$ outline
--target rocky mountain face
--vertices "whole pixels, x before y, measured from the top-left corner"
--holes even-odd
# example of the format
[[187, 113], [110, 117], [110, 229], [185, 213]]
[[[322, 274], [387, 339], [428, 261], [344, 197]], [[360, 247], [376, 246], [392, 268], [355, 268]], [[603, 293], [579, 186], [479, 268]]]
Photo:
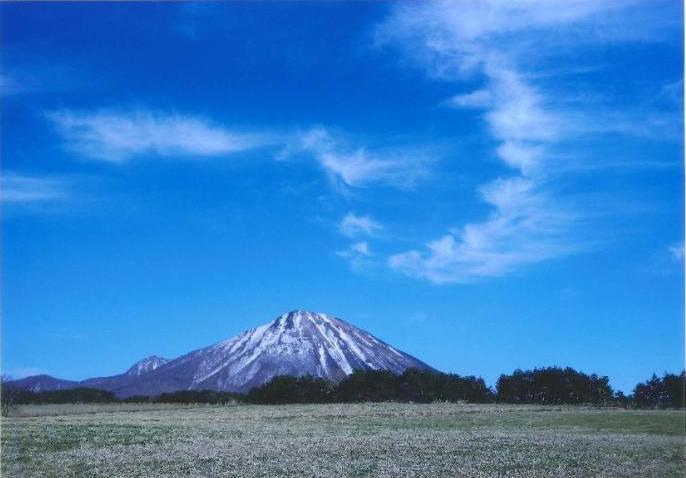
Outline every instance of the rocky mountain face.
[[400, 373], [409, 368], [432, 370], [425, 363], [385, 343], [366, 332], [342, 320], [325, 314], [303, 311], [291, 311], [267, 324], [248, 330], [237, 336], [171, 360], [153, 356], [138, 362], [122, 375], [84, 380], [76, 385], [110, 390], [121, 397], [137, 395], [153, 395], [180, 390], [200, 390], [207, 389], [238, 392], [246, 392], [278, 375], [313, 376], [338, 381], [356, 370], [385, 370]]

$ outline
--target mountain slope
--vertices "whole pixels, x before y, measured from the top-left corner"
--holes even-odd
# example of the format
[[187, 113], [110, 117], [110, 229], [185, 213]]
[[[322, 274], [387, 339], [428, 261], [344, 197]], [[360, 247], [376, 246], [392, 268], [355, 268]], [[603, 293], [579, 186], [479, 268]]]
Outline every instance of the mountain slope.
[[[302, 311], [292, 311], [279, 317], [272, 322], [249, 330], [235, 337], [195, 351], [170, 361], [153, 356], [134, 365], [127, 373], [118, 376], [84, 380], [80, 385], [109, 390], [121, 397], [136, 395], [153, 395], [180, 390], [198, 390], [207, 389], [238, 392], [246, 392], [256, 385], [261, 385], [277, 375], [312, 376], [338, 381], [355, 370], [385, 370], [400, 373], [409, 368], [432, 370], [429, 366], [415, 358], [385, 343], [368, 333], [341, 320], [324, 314]], [[141, 374], [131, 373], [142, 369]]]

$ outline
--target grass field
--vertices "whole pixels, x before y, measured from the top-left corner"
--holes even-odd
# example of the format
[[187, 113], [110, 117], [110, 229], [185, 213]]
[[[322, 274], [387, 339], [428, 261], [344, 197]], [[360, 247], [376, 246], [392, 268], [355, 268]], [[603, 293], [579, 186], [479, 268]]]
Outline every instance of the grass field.
[[225, 476], [230, 477], [438, 477], [591, 477], [681, 477], [685, 475], [684, 452], [684, 411], [639, 411], [569, 407], [439, 404], [380, 404], [261, 406], [87, 405], [24, 406], [18, 409], [14, 417], [2, 419], [2, 476], [101, 477]]

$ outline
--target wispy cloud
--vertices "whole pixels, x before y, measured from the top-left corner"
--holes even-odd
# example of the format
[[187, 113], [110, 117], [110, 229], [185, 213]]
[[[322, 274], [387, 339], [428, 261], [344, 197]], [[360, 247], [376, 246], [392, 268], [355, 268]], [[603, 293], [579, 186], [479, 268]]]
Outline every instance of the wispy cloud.
[[682, 242], [676, 243], [669, 247], [669, 250], [673, 258], [678, 261], [683, 262], [685, 255], [685, 248], [683, 240]]
[[[388, 263], [392, 268], [411, 276], [424, 278], [437, 283], [467, 282], [486, 277], [502, 276], [523, 265], [543, 261], [575, 250], [575, 239], [570, 231], [578, 214], [560, 207], [547, 177], [552, 147], [569, 136], [583, 134], [583, 130], [573, 122], [574, 112], [561, 110], [554, 95], [541, 90], [534, 82], [535, 75], [527, 75], [520, 65], [522, 51], [530, 53], [533, 40], [549, 39], [558, 47], [565, 42], [564, 32], [574, 35], [571, 42], [590, 41], [619, 41], [627, 37], [624, 32], [607, 29], [600, 36], [595, 30], [603, 18], [613, 18], [621, 2], [572, 0], [540, 3], [535, 1], [503, 2], [486, 0], [482, 2], [452, 1], [400, 4], [378, 30], [377, 39], [380, 44], [395, 45], [430, 76], [451, 81], [483, 79], [483, 86], [470, 93], [456, 95], [443, 103], [451, 107], [483, 110], [482, 116], [496, 144], [496, 155], [513, 170], [514, 176], [494, 180], [480, 188], [480, 197], [494, 209], [486, 220], [450, 230], [443, 236], [427, 243], [425, 251], [412, 250], [391, 256]], [[536, 51], [542, 56], [552, 54], [552, 48], [537, 44]]]
[[507, 2], [498, 0], [484, 0], [477, 2], [469, 0], [440, 0], [420, 3], [400, 3], [386, 20], [378, 26], [376, 38], [378, 45], [396, 45], [409, 60], [420, 66], [432, 77], [451, 80], [464, 78], [478, 72], [491, 53], [525, 56], [530, 62], [534, 46], [537, 57], [544, 59], [564, 48], [593, 43], [605, 43], [663, 38], [680, 29], [681, 19], [664, 12], [674, 5], [668, 0], [655, 0], [651, 9], [644, 8], [646, 3], [639, 0], [597, 0], [592, 2], [585, 0], [558, 0], [543, 2], [536, 0], [520, 0]]
[[370, 250], [368, 242], [364, 241], [354, 242], [348, 249], [335, 252], [337, 255], [347, 260], [353, 270], [361, 270], [372, 264], [371, 258], [373, 255]]
[[288, 135], [263, 132], [249, 134], [234, 131], [201, 117], [144, 110], [129, 112], [98, 111], [92, 112], [61, 110], [46, 113], [46, 117], [51, 121], [62, 138], [66, 149], [88, 159], [120, 163], [142, 156], [175, 157], [220, 157], [265, 146], [282, 146], [282, 152], [274, 159], [284, 159], [295, 154], [312, 155], [332, 182], [339, 188], [369, 186], [373, 184], [382, 184], [405, 188], [413, 186], [417, 180], [428, 175], [428, 157], [417, 150], [405, 151], [396, 149], [371, 151], [363, 147], [354, 147], [321, 127]]
[[384, 184], [404, 188], [411, 187], [420, 179], [428, 175], [428, 158], [416, 151], [387, 150], [379, 151], [370, 151], [363, 147], [353, 147], [340, 138], [335, 138], [330, 132], [323, 128], [314, 128], [297, 136], [297, 140], [287, 147], [285, 154], [289, 155], [299, 151], [311, 154], [334, 183], [342, 187], [363, 187], [375, 184]]
[[226, 155], [263, 146], [272, 142], [264, 136], [238, 133], [216, 125], [203, 118], [185, 115], [169, 114], [151, 111], [119, 112], [102, 111], [92, 112], [79, 112], [63, 110], [50, 112], [46, 115], [63, 139], [66, 148], [86, 158], [111, 162], [123, 162], [142, 155], [208, 157]]
[[567, 225], [571, 222], [573, 213], [560, 210], [552, 205], [550, 198], [543, 192], [537, 192], [535, 182], [520, 177], [500, 179], [483, 187], [481, 191], [482, 198], [495, 208], [486, 221], [467, 225], [460, 229], [451, 231], [438, 239], [427, 242], [425, 251], [413, 250], [389, 257], [389, 265], [394, 269], [414, 277], [424, 278], [436, 283], [463, 283], [486, 277], [502, 276], [525, 264], [534, 263], [567, 253], [574, 249], [564, 233]]
[[464, 94], [456, 95], [446, 101], [445, 104], [452, 107], [467, 108], [483, 108], [492, 104], [491, 94], [488, 90], [483, 89]]
[[342, 219], [339, 225], [339, 228], [342, 234], [349, 237], [354, 237], [362, 235], [373, 236], [384, 228], [370, 216], [357, 215], [352, 212], [348, 212]]
[[3, 171], [1, 184], [2, 188], [2, 202], [6, 204], [29, 204], [51, 202], [67, 199], [71, 194], [70, 184], [63, 179], [27, 175], [9, 171]]
[[[339, 231], [344, 235], [350, 238], [359, 238], [363, 236], [376, 236], [384, 227], [370, 216], [357, 215], [352, 212], [348, 212], [342, 219], [339, 224]], [[373, 254], [370, 250], [369, 243], [365, 240], [357, 240], [350, 245], [347, 249], [341, 251], [337, 251], [337, 255], [347, 260], [353, 270], [358, 271], [366, 269], [376, 261], [372, 259]]]

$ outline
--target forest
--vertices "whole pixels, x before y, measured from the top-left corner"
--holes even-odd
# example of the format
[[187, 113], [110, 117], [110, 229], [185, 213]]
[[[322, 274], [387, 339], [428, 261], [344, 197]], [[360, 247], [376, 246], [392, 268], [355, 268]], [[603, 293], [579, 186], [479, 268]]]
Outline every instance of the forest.
[[87, 388], [77, 388], [54, 391], [34, 392], [3, 387], [1, 394], [3, 409], [14, 404], [146, 402], [165, 403], [223, 403], [238, 402], [262, 404], [317, 403], [399, 402], [416, 403], [449, 402], [529, 404], [581, 404], [643, 408], [683, 408], [685, 403], [686, 373], [676, 374], [666, 373], [661, 377], [654, 375], [649, 379], [636, 385], [630, 395], [613, 391], [606, 376], [588, 375], [570, 368], [547, 367], [530, 370], [515, 370], [512, 374], [499, 376], [494, 389], [488, 387], [482, 378], [409, 369], [398, 375], [385, 371], [356, 371], [337, 383], [314, 377], [278, 376], [244, 394], [206, 390], [184, 390], [152, 396], [138, 396], [119, 399], [112, 392]]

